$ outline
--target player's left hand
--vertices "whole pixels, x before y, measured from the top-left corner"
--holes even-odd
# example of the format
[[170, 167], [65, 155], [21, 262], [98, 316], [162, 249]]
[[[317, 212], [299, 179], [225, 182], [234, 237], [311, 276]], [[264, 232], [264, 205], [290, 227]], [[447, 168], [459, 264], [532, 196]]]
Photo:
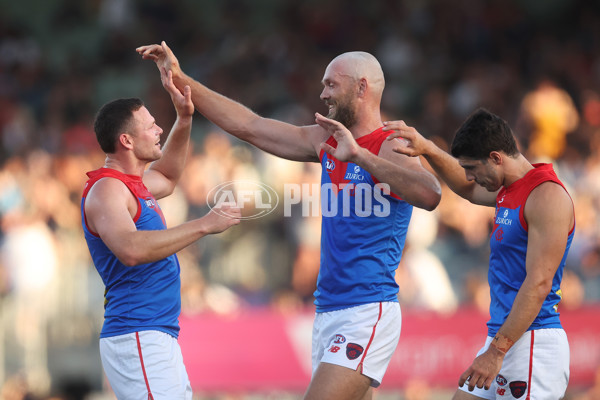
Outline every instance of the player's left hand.
[[359, 154], [361, 147], [359, 146], [349, 130], [344, 125], [339, 122], [326, 117], [319, 113], [315, 113], [316, 119], [316, 123], [326, 130], [337, 142], [337, 147], [335, 148], [325, 142], [321, 143], [320, 148], [337, 159], [344, 162], [353, 162]]

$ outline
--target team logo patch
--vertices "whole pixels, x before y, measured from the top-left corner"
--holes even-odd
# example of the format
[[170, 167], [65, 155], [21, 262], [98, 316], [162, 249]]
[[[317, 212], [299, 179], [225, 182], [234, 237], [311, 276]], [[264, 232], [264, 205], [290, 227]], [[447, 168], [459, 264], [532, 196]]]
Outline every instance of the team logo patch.
[[503, 233], [504, 233], [502, 228], [501, 227], [497, 229], [494, 236], [495, 236], [495, 239], [500, 242], [503, 238]]
[[507, 384], [507, 379], [505, 378], [501, 375], [497, 375], [496, 380], [496, 382], [499, 386], [503, 386]]
[[357, 344], [353, 343], [348, 343], [346, 347], [346, 354], [348, 358], [348, 359], [353, 360], [357, 358], [362, 354], [364, 350], [363, 347]]
[[340, 334], [336, 334], [333, 343], [337, 344], [341, 344], [346, 342], [346, 338], [344, 336]]
[[527, 383], [523, 381], [512, 381], [514, 382], [510, 382], [509, 386], [511, 393], [512, 394], [514, 398], [518, 398], [522, 397], [525, 393], [527, 388]]

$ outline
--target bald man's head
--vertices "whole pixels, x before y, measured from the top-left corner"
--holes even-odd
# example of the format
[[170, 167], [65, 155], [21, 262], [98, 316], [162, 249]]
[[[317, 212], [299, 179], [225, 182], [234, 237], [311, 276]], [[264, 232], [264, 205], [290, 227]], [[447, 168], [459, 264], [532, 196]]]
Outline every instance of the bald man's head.
[[370, 86], [374, 94], [381, 96], [385, 85], [384, 75], [380, 64], [376, 58], [369, 53], [361, 51], [345, 52], [332, 60], [328, 67], [337, 66], [339, 72], [357, 81], [361, 79], [365, 78]]

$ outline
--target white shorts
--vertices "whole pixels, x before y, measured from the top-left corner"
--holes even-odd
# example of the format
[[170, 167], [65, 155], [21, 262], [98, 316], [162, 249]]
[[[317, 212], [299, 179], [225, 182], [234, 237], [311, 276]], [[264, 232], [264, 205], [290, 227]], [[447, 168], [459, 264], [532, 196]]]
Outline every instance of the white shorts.
[[119, 400], [165, 400], [169, 399], [186, 400], [192, 400], [192, 390], [183, 361], [181, 350], [176, 338], [168, 334], [158, 331], [142, 331], [133, 333], [100, 339], [100, 354], [104, 370], [114, 393]]
[[[570, 355], [569, 346], [566, 334], [563, 329], [540, 329], [526, 332], [511, 348], [505, 356], [501, 370], [489, 390], [480, 389], [476, 387], [472, 392], [468, 392], [468, 384], [458, 388], [479, 397], [490, 400], [527, 399], [537, 400], [552, 399], [562, 399], [568, 386]], [[493, 338], [487, 337], [486, 343], [477, 355], [482, 354], [488, 347]]]
[[379, 386], [398, 343], [401, 329], [401, 310], [398, 302], [384, 302], [363, 305], [330, 312], [316, 313], [313, 327], [312, 346], [312, 365], [313, 375], [321, 361], [346, 367], [358, 371], [372, 379], [371, 386], [375, 387]]

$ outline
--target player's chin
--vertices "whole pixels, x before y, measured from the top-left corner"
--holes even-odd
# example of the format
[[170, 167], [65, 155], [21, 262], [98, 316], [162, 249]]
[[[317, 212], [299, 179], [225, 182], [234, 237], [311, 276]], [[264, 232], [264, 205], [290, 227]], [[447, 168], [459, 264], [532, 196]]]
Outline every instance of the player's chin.
[[492, 185], [488, 184], [486, 185], [482, 185], [487, 191], [492, 193], [498, 191], [500, 188], [500, 186]]

